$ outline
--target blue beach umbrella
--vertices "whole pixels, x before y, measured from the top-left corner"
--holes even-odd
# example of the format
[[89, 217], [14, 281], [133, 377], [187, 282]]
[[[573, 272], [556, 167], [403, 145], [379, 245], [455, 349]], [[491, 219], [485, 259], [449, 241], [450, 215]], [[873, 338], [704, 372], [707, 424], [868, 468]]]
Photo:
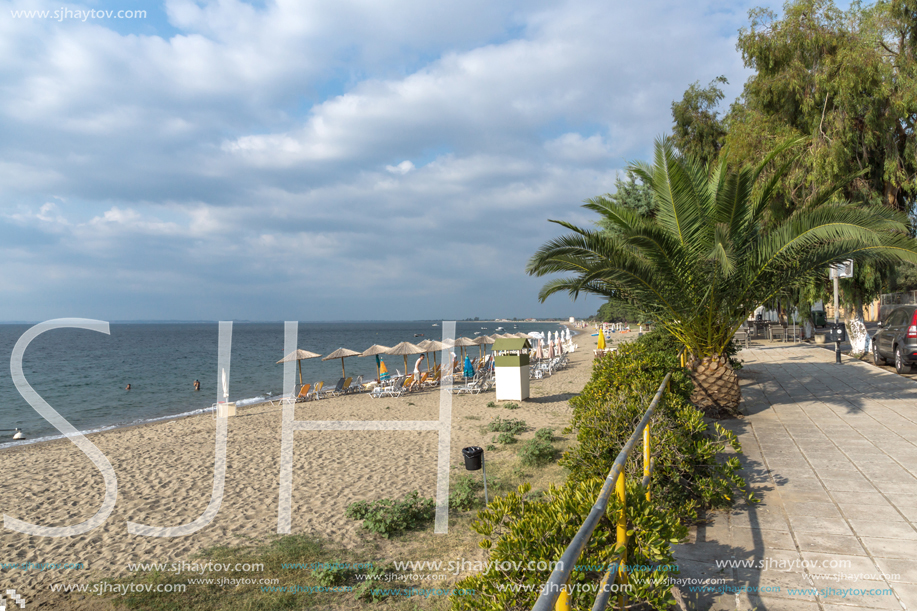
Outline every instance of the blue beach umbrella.
[[471, 362], [470, 358], [466, 355], [464, 363], [464, 377], [474, 377], [474, 371]]

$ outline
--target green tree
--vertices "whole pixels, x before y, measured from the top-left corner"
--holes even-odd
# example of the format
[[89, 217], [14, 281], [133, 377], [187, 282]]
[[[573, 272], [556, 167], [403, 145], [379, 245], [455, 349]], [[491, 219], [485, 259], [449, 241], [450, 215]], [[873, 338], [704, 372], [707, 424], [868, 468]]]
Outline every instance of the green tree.
[[[782, 220], [817, 197], [821, 186], [847, 180], [841, 192], [845, 199], [912, 213], [917, 195], [917, 141], [914, 130], [917, 119], [917, 4], [912, 0], [881, 1], [865, 8], [855, 1], [847, 11], [841, 11], [829, 0], [798, 0], [785, 4], [782, 19], [769, 9], [752, 10], [749, 27], [740, 31], [737, 45], [746, 66], [755, 70], [726, 121], [729, 130], [725, 143], [738, 164], [759, 161], [775, 140], [800, 136], [810, 139], [805, 155], [800, 156], [777, 186], [770, 213], [775, 220]], [[875, 298], [897, 275], [893, 267], [878, 262], [856, 269], [854, 279], [842, 283], [842, 300], [850, 306], [852, 339], [856, 340], [854, 329], [862, 330], [860, 343], [865, 350], [863, 304]], [[819, 278], [808, 291], [820, 298], [829, 298], [830, 284]]]
[[680, 102], [672, 102], [671, 109], [674, 122], [672, 140], [676, 148], [683, 154], [694, 158], [705, 167], [715, 162], [723, 145], [727, 133], [724, 124], [718, 117], [717, 107], [724, 95], [718, 84], [729, 84], [725, 76], [718, 76], [705, 88], [701, 88], [698, 81], [690, 86]]
[[724, 155], [710, 174], [695, 160], [678, 155], [667, 138], [656, 142], [654, 165], [638, 164], [631, 167], [653, 190], [658, 207], [655, 218], [647, 218], [606, 200], [584, 205], [618, 227], [615, 233], [586, 230], [567, 222], [553, 221], [573, 232], [545, 243], [528, 262], [527, 273], [539, 276], [562, 272], [573, 275], [548, 282], [538, 294], [542, 301], [563, 290], [575, 298], [582, 292], [636, 300], [644, 308], [654, 310], [655, 320], [688, 348], [695, 389], [692, 402], [714, 416], [734, 413], [741, 397], [737, 378], [724, 353], [736, 330], [755, 308], [783, 289], [819, 275], [827, 264], [845, 259], [917, 262], [917, 242], [904, 233], [907, 218], [900, 212], [882, 207], [862, 207], [834, 200], [840, 187], [826, 189], [806, 207], [795, 211], [787, 220], [767, 225], [763, 221], [773, 193], [787, 166], [777, 170], [760, 189], [754, 189], [764, 169], [794, 143], [781, 145], [756, 166], [731, 171]]

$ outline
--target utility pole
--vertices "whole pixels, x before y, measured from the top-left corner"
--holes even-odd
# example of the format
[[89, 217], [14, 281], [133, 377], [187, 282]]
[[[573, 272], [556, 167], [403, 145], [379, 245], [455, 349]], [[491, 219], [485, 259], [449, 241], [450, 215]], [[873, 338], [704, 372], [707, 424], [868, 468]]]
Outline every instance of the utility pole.
[[[834, 298], [834, 316], [835, 330], [839, 321], [839, 300], [838, 296], [839, 280], [839, 273], [836, 269], [833, 280]], [[839, 364], [842, 362], [841, 357], [840, 341], [835, 341], [836, 347], [835, 353], [836, 357], [836, 363]], [[839, 334], [837, 339], [839, 340]]]

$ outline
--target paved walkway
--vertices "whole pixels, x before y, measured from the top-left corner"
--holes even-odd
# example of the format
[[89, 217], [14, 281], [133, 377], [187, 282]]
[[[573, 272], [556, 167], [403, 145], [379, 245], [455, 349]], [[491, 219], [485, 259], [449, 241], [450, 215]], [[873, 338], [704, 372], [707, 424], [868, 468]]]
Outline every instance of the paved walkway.
[[685, 598], [694, 609], [778, 611], [849, 611], [853, 609], [917, 609], [917, 383], [845, 356], [842, 365], [834, 364], [834, 354], [811, 345], [775, 345], [740, 351], [744, 418], [725, 423], [741, 438], [745, 475], [762, 502], [754, 505], [742, 504], [729, 514], [716, 513], [711, 524], [696, 529], [696, 542], [676, 548], [682, 578], [721, 580], [721, 592], [692, 593], [688, 584], [680, 587]]

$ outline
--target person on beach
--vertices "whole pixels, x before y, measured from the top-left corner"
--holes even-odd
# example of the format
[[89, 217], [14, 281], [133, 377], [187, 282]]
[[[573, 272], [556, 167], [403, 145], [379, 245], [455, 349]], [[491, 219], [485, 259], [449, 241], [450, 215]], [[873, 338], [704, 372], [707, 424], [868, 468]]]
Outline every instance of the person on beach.
[[200, 389], [200, 383], [198, 380], [194, 380], [193, 385], [195, 391], [199, 391]]
[[414, 367], [412, 384], [411, 385], [412, 389], [416, 389], [420, 388], [420, 380], [421, 376], [420, 367], [424, 360], [425, 356], [424, 354], [421, 354], [417, 360]]

